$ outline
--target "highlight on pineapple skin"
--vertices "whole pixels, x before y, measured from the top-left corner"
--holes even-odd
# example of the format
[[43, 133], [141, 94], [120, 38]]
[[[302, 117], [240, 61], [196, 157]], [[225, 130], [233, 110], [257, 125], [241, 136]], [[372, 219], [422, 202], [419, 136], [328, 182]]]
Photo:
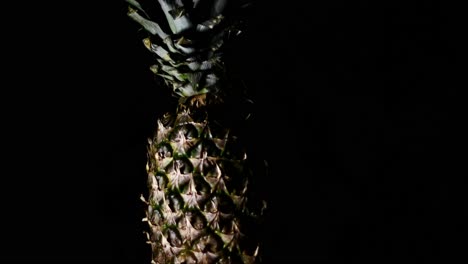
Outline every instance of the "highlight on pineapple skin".
[[[138, 23], [149, 35], [143, 39], [143, 44], [155, 58], [155, 64], [150, 66], [150, 70], [164, 82], [178, 100], [177, 108], [158, 119], [154, 136], [148, 143], [148, 161], [146, 167], [148, 178], [148, 195], [140, 197], [147, 206], [144, 221], [148, 223], [147, 242], [151, 247], [152, 263], [259, 263], [261, 259], [261, 248], [259, 227], [265, 203], [252, 195], [252, 180], [254, 176], [243, 141], [239, 134], [239, 128], [250, 113], [232, 114], [232, 106], [245, 104], [246, 98], [232, 96], [244, 88], [234, 84], [227, 76], [222, 53], [225, 42], [240, 32], [237, 27], [239, 20], [230, 15], [245, 7], [237, 1], [217, 0], [212, 1], [196, 0], [163, 0], [153, 1], [145, 5], [144, 1], [126, 0], [129, 4], [129, 17]], [[160, 17], [151, 15], [146, 5], [154, 12], [159, 12]]]

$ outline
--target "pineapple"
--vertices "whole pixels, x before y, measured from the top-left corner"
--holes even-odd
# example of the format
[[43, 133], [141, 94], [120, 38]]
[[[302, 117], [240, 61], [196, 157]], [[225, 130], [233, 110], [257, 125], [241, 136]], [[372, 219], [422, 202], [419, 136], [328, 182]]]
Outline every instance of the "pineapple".
[[228, 7], [227, 0], [204, 1], [200, 0], [157, 0], [156, 9], [165, 18], [149, 16], [141, 3], [134, 0], [126, 0], [129, 4], [129, 17], [140, 24], [148, 34], [142, 43], [155, 56], [155, 63], [149, 69], [162, 79], [178, 99], [175, 111], [158, 118], [155, 136], [149, 140], [147, 169], [149, 194], [140, 198], [147, 204], [146, 216], [143, 220], [148, 223], [147, 239], [152, 251], [152, 263], [260, 263], [259, 226], [265, 203], [253, 195], [253, 172], [241, 136], [242, 124], [250, 115], [247, 101], [241, 96], [243, 88], [231, 81], [227, 74], [222, 52], [225, 41], [239, 34], [238, 20], [229, 15], [244, 7], [237, 1]]

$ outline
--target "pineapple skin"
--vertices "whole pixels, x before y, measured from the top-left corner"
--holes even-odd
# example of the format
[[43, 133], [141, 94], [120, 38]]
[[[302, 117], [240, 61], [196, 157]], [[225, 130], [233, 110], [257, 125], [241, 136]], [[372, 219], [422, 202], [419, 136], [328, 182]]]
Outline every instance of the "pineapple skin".
[[205, 106], [199, 107], [200, 97], [185, 104], [180, 105], [175, 115], [167, 114], [159, 121], [156, 135], [149, 141], [147, 170], [149, 193], [146, 213], [149, 226], [148, 242], [152, 248], [152, 260], [156, 263], [259, 263], [258, 223], [258, 214], [253, 203], [249, 201], [249, 181], [253, 175], [248, 165], [246, 153], [238, 139], [231, 131], [208, 117], [209, 113]]

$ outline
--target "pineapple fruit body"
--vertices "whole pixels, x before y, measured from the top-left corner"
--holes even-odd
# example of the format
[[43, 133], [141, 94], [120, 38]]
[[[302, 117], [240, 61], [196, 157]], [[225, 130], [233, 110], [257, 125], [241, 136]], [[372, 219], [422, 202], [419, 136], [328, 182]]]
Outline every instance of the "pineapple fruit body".
[[[246, 165], [246, 155], [228, 129], [212, 124], [206, 116], [205, 110], [189, 107], [179, 111], [173, 116], [167, 114], [164, 119], [159, 121], [156, 136], [149, 142], [148, 183], [150, 189], [148, 200], [147, 220], [150, 226], [149, 241], [152, 247], [153, 258], [156, 263], [253, 263], [259, 247], [255, 242], [253, 226], [255, 218], [248, 209], [248, 191], [250, 171]], [[199, 111], [203, 112], [200, 116]]]

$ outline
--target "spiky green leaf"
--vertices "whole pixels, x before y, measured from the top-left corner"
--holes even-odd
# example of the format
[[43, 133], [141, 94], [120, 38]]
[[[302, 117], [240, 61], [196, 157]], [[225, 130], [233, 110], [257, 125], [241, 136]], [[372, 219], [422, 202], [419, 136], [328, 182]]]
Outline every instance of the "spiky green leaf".
[[144, 10], [143, 9], [139, 2], [138, 2], [135, 0], [126, 0], [127, 4], [128, 3], [132, 6], [136, 8], [144, 14], [146, 15], [144, 16], [148, 16]]
[[170, 13], [178, 13], [177, 11], [179, 7], [178, 7], [176, 2], [172, 0], [158, 0], [159, 3], [165, 15], [167, 21], [171, 30], [174, 34], [177, 34], [192, 27], [192, 24], [186, 14], [182, 14], [174, 19], [173, 15]]
[[173, 76], [180, 81], [185, 81], [186, 78], [183, 78], [186, 76], [180, 72], [174, 67], [169, 66], [165, 65], [162, 65], [161, 69], [167, 73]]
[[223, 21], [224, 17], [224, 16], [220, 14], [204, 22], [197, 25], [197, 31], [201, 32], [205, 32], [213, 29]]
[[227, 0], [215, 0], [213, 4], [212, 10], [211, 14], [214, 16], [221, 14], [224, 10], [226, 6], [227, 2]]
[[144, 44], [147, 49], [156, 54], [165, 61], [173, 62], [172, 58], [170, 57], [170, 53], [162, 47], [158, 45], [151, 43], [152, 42], [148, 39], [150, 38], [145, 38], [143, 41]]
[[141, 25], [147, 31], [153, 35], [158, 35], [161, 39], [165, 39], [169, 36], [162, 30], [158, 24], [141, 16], [136, 10], [130, 8], [128, 14], [128, 16]]

